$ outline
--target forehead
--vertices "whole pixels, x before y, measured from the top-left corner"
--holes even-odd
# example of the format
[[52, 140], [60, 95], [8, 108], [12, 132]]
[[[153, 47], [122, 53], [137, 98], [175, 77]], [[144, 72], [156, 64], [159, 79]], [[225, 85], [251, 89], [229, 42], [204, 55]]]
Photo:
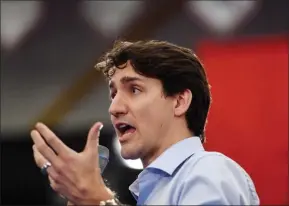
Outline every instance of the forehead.
[[144, 76], [139, 74], [136, 72], [135, 71], [129, 62], [128, 61], [125, 67], [121, 66], [121, 69], [116, 68], [112, 68], [116, 70], [115, 71], [113, 75], [111, 77], [109, 81], [109, 85], [114, 84], [123, 83], [123, 79], [126, 78], [130, 77], [134, 78], [139, 81], [146, 81], [148, 78]]

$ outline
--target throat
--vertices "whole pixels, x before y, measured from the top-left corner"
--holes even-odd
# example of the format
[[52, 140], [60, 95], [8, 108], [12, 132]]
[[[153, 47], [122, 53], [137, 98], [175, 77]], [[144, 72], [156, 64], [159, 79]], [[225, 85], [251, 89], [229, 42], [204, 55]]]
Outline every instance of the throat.
[[142, 162], [144, 168], [146, 168], [148, 166], [161, 155], [164, 151], [165, 150], [154, 150], [156, 151], [151, 151], [146, 153], [145, 155], [140, 158]]
[[178, 142], [183, 140], [192, 136], [191, 132], [190, 134], [189, 132], [188, 134], [169, 139], [170, 138], [165, 138], [155, 143], [160, 145], [158, 147], [156, 146], [152, 149], [151, 150], [146, 152], [143, 157], [141, 157], [142, 162], [144, 167], [145, 168], [151, 164], [154, 161], [163, 153], [168, 149]]

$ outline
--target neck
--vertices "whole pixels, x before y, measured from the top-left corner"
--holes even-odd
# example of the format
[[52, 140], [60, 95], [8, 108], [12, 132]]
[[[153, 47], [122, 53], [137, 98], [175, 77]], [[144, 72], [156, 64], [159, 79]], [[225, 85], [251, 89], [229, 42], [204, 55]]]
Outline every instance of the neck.
[[161, 139], [160, 137], [158, 142], [156, 142], [156, 148], [154, 148], [154, 150], [150, 152], [145, 156], [141, 158], [143, 165], [144, 169], [145, 168], [161, 155], [162, 153], [170, 147], [178, 142], [190, 137], [194, 136], [194, 134], [186, 127], [183, 126], [187, 124], [183, 124], [179, 125], [182, 127], [178, 127], [175, 123], [174, 126], [167, 127], [169, 128], [162, 137]]

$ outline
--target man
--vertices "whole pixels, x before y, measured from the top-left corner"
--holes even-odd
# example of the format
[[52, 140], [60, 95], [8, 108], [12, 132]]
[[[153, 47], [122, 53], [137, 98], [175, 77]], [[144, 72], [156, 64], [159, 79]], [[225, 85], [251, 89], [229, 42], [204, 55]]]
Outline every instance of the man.
[[[134, 43], [124, 42], [117, 42], [112, 50], [106, 54], [97, 68], [103, 71], [109, 82], [111, 102], [109, 110], [110, 116], [121, 145], [121, 154], [124, 159], [141, 159], [145, 169], [140, 173], [137, 179], [129, 188], [138, 205], [248, 205], [258, 205], [259, 201], [254, 185], [248, 174], [235, 162], [221, 153], [205, 151], [202, 144], [205, 140], [205, 125], [211, 100], [209, 84], [203, 66], [198, 58], [191, 50], [164, 41], [139, 41]], [[105, 186], [96, 161], [98, 137], [102, 123], [96, 123], [90, 130], [85, 148], [82, 153], [76, 153], [61, 142], [53, 132], [42, 123], [38, 123], [31, 133], [34, 144], [33, 148], [36, 163], [41, 168], [45, 165], [52, 188], [58, 193], [68, 199], [71, 204], [80, 205], [119, 204], [113, 192]]]

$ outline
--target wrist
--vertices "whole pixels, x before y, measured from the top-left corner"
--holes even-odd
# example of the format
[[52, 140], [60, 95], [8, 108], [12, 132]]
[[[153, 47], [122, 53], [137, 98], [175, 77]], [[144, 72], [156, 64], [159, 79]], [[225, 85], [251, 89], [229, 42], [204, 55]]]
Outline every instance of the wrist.
[[115, 194], [116, 193], [114, 193], [108, 188], [107, 188], [109, 195], [110, 193], [110, 198], [108, 199], [106, 198], [99, 202], [99, 205], [103, 206], [112, 205], [121, 205], [121, 204]]
[[103, 201], [113, 199], [115, 197], [115, 193], [111, 191], [107, 186], [106, 189], [105, 187], [106, 193], [105, 191], [103, 196], [102, 194], [102, 197], [100, 201]]
[[115, 198], [115, 194], [107, 187], [106, 186], [102, 194], [100, 196], [99, 193], [97, 194], [96, 195], [93, 202], [91, 203], [96, 204], [97, 202], [97, 205], [100, 205], [101, 202], [105, 202], [111, 200]]
[[74, 198], [71, 203], [71, 205], [100, 205], [100, 202], [110, 200], [114, 198], [114, 194], [109, 188], [105, 187], [100, 190], [96, 190], [89, 192], [85, 192], [78, 198]]

